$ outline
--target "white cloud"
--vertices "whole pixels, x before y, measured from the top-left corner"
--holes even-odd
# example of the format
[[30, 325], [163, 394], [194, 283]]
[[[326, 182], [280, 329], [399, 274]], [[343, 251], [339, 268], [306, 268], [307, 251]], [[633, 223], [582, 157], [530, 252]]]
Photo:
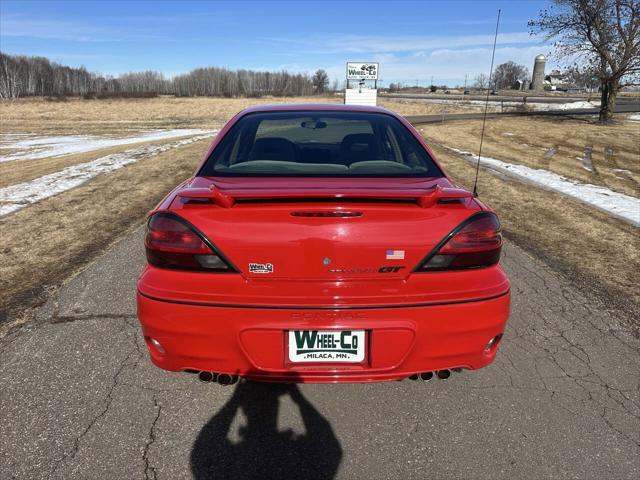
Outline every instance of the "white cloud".
[[[295, 71], [313, 71], [321, 66], [333, 77], [341, 81], [344, 77], [345, 63], [352, 60], [367, 60], [380, 62], [381, 79], [387, 83], [393, 81], [409, 82], [413, 83], [416, 79], [426, 83], [433, 76], [434, 82], [445, 83], [462, 83], [466, 74], [471, 79], [480, 72], [488, 73], [490, 63], [494, 37], [490, 35], [398, 36], [329, 35], [321, 39], [310, 37], [295, 40], [298, 57], [307, 59], [306, 65], [313, 60], [315, 55], [321, 55], [325, 60]], [[495, 64], [499, 64], [510, 60], [522, 64], [531, 70], [534, 57], [540, 53], [547, 54], [550, 48], [525, 32], [507, 32], [498, 35]], [[290, 44], [290, 39], [270, 39], [277, 43]]]
[[[398, 81], [419, 79], [423, 81], [430, 80], [433, 74], [434, 82], [445, 83], [452, 81], [460, 82], [467, 73], [470, 80], [479, 73], [489, 73], [492, 49], [488, 48], [458, 49], [439, 49], [420, 57], [408, 56], [393, 62], [380, 65], [381, 79], [388, 81]], [[523, 46], [521, 47], [502, 47], [496, 49], [495, 65], [509, 61], [513, 61], [524, 65], [531, 71], [535, 56], [540, 53], [546, 53], [548, 47], [532, 46]], [[548, 64], [547, 69], [553, 68], [554, 64]]]
[[[462, 84], [466, 74], [470, 85], [475, 76], [480, 73], [489, 73], [492, 50], [491, 46], [482, 48], [457, 49], [439, 49], [428, 52], [422, 51], [413, 54], [373, 53], [367, 56], [366, 60], [376, 61], [380, 62], [380, 78], [386, 86], [390, 82], [400, 82], [412, 84], [418, 79], [421, 85], [427, 85], [433, 75], [434, 83], [452, 85], [456, 83]], [[504, 46], [496, 49], [495, 65], [509, 61], [513, 61], [525, 65], [531, 72], [535, 56], [541, 53], [546, 54], [550, 47], [540, 46]], [[275, 67], [264, 67], [260, 69], [283, 69], [299, 72], [312, 72], [319, 68], [324, 68], [332, 79], [344, 80], [345, 74], [346, 61], [352, 59], [344, 55], [344, 62], [334, 60], [330, 63], [304, 64], [286, 64]], [[547, 71], [555, 66], [552, 62], [547, 62]]]
[[18, 15], [1, 15], [0, 20], [0, 37], [20, 37], [53, 40], [60, 40], [82, 42], [111, 42], [151, 40], [163, 38], [157, 35], [148, 33], [140, 29], [128, 30], [98, 27], [82, 23], [56, 19], [45, 19], [25, 18]]
[[[304, 46], [308, 53], [321, 54], [350, 53], [368, 53], [409, 52], [446, 48], [459, 48], [492, 45], [494, 40], [493, 35], [432, 36], [386, 36], [342, 35], [328, 35], [322, 38], [311, 37], [304, 39], [270, 39], [278, 42], [293, 43]], [[511, 32], [498, 35], [498, 44], [500, 45], [532, 43], [533, 39], [527, 32]]]

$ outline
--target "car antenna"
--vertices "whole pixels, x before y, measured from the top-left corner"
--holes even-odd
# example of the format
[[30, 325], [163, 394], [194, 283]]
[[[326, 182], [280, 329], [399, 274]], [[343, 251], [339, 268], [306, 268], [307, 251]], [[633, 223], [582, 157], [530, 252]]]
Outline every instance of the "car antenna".
[[482, 149], [488, 106], [494, 62], [497, 38], [500, 18], [501, 10], [498, 9], [496, 28], [495, 32], [492, 56], [486, 96], [482, 127], [476, 170], [473, 189], [474, 198], [478, 196], [477, 186], [479, 170], [480, 166]]

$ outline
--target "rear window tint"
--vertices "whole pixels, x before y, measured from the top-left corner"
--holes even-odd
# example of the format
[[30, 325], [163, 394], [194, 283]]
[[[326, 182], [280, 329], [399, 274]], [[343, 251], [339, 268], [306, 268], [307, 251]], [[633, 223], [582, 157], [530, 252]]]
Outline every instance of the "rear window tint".
[[265, 112], [249, 114], [243, 117], [230, 129], [203, 166], [198, 175], [205, 176], [342, 176], [375, 177], [442, 177], [442, 173], [422, 146], [403, 124], [391, 115], [359, 112], [301, 111], [297, 112]]

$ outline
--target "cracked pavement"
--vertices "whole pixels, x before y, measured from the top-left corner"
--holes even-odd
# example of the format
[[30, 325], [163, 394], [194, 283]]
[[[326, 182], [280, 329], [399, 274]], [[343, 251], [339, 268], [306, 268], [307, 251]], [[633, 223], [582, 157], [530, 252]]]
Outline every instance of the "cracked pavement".
[[[38, 310], [36, 321], [0, 339], [0, 370], [1, 394], [0, 479], [138, 478], [145, 479], [216, 478], [282, 478], [289, 475], [307, 478], [464, 478], [600, 478], [623, 479], [640, 477], [640, 343], [637, 332], [614, 311], [573, 287], [570, 281], [508, 242], [502, 261], [512, 281], [512, 316], [496, 362], [483, 370], [453, 374], [449, 380], [425, 383], [408, 381], [360, 385], [303, 385], [278, 391], [279, 386], [241, 384], [229, 387], [200, 383], [194, 375], [164, 372], [151, 366], [135, 315], [135, 280], [144, 260], [140, 230], [122, 240], [60, 289], [54, 298]], [[307, 469], [304, 475], [292, 467]]]

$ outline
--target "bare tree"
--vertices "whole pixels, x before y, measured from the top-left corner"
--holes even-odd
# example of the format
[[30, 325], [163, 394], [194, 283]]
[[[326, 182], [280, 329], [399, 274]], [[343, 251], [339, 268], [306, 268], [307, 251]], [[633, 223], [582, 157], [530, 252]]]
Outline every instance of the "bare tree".
[[564, 73], [568, 83], [573, 86], [585, 90], [592, 91], [598, 84], [598, 71], [583, 65], [573, 65], [566, 69]]
[[0, 98], [15, 98], [19, 96], [20, 92], [20, 83], [18, 79], [18, 71], [16, 63], [9, 55], [0, 54]]
[[483, 89], [487, 89], [489, 86], [489, 76], [484, 73], [480, 73], [475, 77], [474, 81], [474, 85], [476, 88]]
[[624, 84], [637, 82], [640, 71], [640, 0], [553, 0], [552, 7], [542, 10], [538, 19], [528, 22], [532, 34], [544, 34], [547, 39], [556, 39], [555, 48], [557, 57], [572, 62], [577, 58], [586, 70], [594, 70], [598, 74], [601, 91], [601, 103], [599, 119], [603, 123], [611, 120], [614, 112], [617, 93]]
[[324, 69], [320, 69], [315, 72], [312, 81], [316, 93], [321, 94], [325, 93], [329, 84], [329, 78], [327, 73]]
[[497, 66], [493, 74], [493, 79], [492, 79], [496, 89], [513, 89], [518, 80], [523, 80], [529, 77], [528, 69], [523, 65], [517, 64], [512, 61], [508, 61]]

